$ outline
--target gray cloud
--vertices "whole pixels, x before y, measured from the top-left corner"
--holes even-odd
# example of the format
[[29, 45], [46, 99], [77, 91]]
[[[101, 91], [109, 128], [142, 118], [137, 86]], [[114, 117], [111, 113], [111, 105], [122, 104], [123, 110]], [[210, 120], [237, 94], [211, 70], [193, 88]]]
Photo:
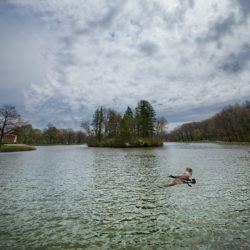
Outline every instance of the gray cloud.
[[238, 0], [238, 2], [244, 17], [245, 19], [248, 15], [249, 17], [250, 11], [250, 1], [248, 0]]
[[219, 42], [222, 37], [226, 35], [231, 34], [233, 30], [233, 28], [236, 24], [236, 21], [235, 16], [232, 12], [227, 18], [223, 19], [224, 18], [220, 18], [213, 24], [212, 24], [208, 31], [208, 33], [203, 37], [198, 37], [197, 40], [198, 43], [205, 43], [213, 41], [218, 42]]
[[68, 50], [73, 47], [76, 42], [76, 37], [72, 35], [67, 35], [69, 36], [64, 36], [59, 38], [59, 39], [64, 46], [63, 47], [64, 50]]
[[242, 72], [247, 66], [250, 60], [250, 46], [249, 44], [245, 44], [241, 46], [238, 52], [239, 53], [232, 53], [226, 57], [224, 62], [220, 67], [221, 69], [227, 73], [231, 73], [230, 74]]
[[144, 41], [146, 42], [142, 42], [141, 45], [140, 43], [138, 47], [140, 52], [141, 52], [145, 55], [150, 56], [155, 55], [159, 50], [159, 49], [158, 45], [154, 43], [149, 41]]
[[189, 7], [192, 8], [193, 8], [195, 4], [194, 0], [189, 0], [188, 3], [189, 3]]
[[104, 29], [109, 29], [113, 24], [115, 19], [121, 11], [125, 3], [124, 1], [117, 1], [116, 3], [110, 6], [110, 4], [106, 5], [110, 7], [103, 13], [101, 15], [100, 13], [96, 13], [86, 20], [85, 24], [81, 27], [77, 27], [76, 22], [78, 21], [73, 22], [72, 29], [73, 30], [75, 35], [84, 35], [89, 34], [96, 30], [97, 29], [101, 30]]
[[114, 20], [118, 14], [122, 7], [122, 2], [120, 1], [117, 2], [115, 6], [113, 6], [109, 9], [108, 9], [107, 13], [103, 14], [105, 15], [99, 19], [98, 17], [97, 20], [88, 21], [89, 26], [94, 27], [99, 27], [107, 29], [108, 28], [112, 25]]
[[60, 64], [66, 67], [73, 66], [79, 65], [78, 64], [79, 62], [75, 56], [69, 53], [59, 52], [58, 52], [56, 56], [57, 56], [59, 61], [57, 62]]

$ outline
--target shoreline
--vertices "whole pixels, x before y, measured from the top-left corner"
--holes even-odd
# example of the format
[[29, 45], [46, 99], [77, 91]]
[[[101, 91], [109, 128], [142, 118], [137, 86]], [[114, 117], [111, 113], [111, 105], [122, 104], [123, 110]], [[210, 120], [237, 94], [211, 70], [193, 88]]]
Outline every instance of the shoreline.
[[163, 141], [157, 138], [143, 138], [127, 139], [127, 140], [120, 138], [106, 138], [106, 139], [98, 141], [99, 140], [90, 140], [87, 144], [88, 147], [110, 148], [143, 148], [158, 147], [162, 147], [163, 145]]
[[5, 144], [1, 146], [0, 154], [1, 153], [10, 152], [16, 152], [27, 151], [31, 151], [36, 150], [36, 148], [32, 146], [24, 144]]
[[207, 141], [203, 140], [205, 141], [166, 141], [163, 143], [210, 143], [221, 144], [236, 145], [250, 145], [250, 142], [245, 142], [231, 141], [233, 142], [225, 141]]

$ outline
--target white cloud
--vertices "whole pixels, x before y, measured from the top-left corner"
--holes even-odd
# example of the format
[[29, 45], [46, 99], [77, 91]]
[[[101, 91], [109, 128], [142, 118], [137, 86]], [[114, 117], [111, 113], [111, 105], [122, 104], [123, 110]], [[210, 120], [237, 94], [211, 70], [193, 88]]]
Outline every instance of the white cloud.
[[[27, 79], [30, 84], [26, 82], [23, 86], [24, 101], [28, 116], [37, 124], [43, 126], [50, 121], [63, 126], [77, 126], [81, 119], [90, 119], [96, 107], [102, 105], [124, 111], [127, 105], [134, 107], [140, 99], [146, 99], [152, 102], [157, 112], [173, 121], [191, 120], [188, 115], [195, 119], [201, 119], [211, 114], [210, 110], [220, 109], [224, 104], [249, 98], [250, 89], [249, 84], [249, 58], [245, 56], [241, 72], [225, 72], [223, 66], [231, 53], [239, 53], [234, 57], [241, 63], [237, 58], [242, 57], [241, 47], [249, 42], [249, 19], [240, 7], [236, 8], [230, 0], [205, 2], [201, 1], [169, 1], [165, 2], [160, 0], [148, 1], [90, 1], [64, 0], [58, 1], [48, 0], [44, 1], [14, 0], [8, 0], [15, 11], [10, 15], [18, 15], [21, 20], [27, 14], [31, 20], [39, 18], [38, 22], [28, 27], [26, 22], [21, 28], [22, 32], [17, 42], [11, 38], [12, 33], [7, 34], [15, 45], [23, 44], [27, 39], [34, 42], [27, 48], [21, 50], [23, 54], [18, 54], [18, 60], [23, 62], [30, 49], [38, 63], [30, 64], [32, 60], [28, 59], [31, 71], [35, 74]], [[28, 71], [22, 70], [22, 75], [25, 79]], [[74, 122], [68, 121], [70, 116]], [[2, 48], [9, 47], [6, 43]], [[245, 21], [241, 22], [244, 14]], [[17, 64], [14, 68], [20, 68]], [[39, 116], [33, 115], [39, 112]], [[232, 68], [229, 64], [228, 69]]]

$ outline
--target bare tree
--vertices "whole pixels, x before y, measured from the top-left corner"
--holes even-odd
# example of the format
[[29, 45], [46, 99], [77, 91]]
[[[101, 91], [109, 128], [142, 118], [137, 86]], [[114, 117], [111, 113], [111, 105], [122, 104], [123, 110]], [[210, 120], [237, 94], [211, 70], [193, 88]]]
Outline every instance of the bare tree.
[[81, 127], [85, 130], [86, 135], [89, 136], [91, 135], [91, 130], [90, 123], [88, 122], [83, 121], [80, 126]]
[[199, 122], [187, 123], [176, 129], [169, 134], [168, 135], [169, 140], [175, 141], [184, 140], [182, 141], [195, 140], [193, 139], [200, 140], [206, 139], [207, 140], [212, 140], [235, 141], [243, 141], [250, 142], [250, 102], [247, 101], [241, 105], [236, 104], [233, 106], [230, 105], [226, 107], [220, 112], [209, 119]]
[[1, 152], [2, 140], [5, 134], [11, 133], [15, 127], [19, 125], [21, 121], [21, 117], [19, 113], [17, 112], [15, 107], [11, 105], [5, 105], [1, 108], [0, 109], [0, 150]]
[[161, 118], [157, 118], [155, 122], [155, 130], [156, 136], [162, 139], [164, 137], [165, 133], [166, 125], [167, 125], [167, 121], [165, 117], [159, 117]]

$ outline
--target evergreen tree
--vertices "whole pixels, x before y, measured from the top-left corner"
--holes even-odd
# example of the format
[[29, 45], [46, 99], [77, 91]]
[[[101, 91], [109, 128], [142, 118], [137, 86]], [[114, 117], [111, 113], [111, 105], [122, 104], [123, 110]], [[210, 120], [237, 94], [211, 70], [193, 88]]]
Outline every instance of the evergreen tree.
[[128, 106], [128, 107], [124, 115], [122, 121], [121, 119], [120, 129], [120, 133], [123, 138], [129, 138], [134, 135], [134, 120], [133, 113], [132, 109]]
[[104, 124], [104, 116], [103, 109], [101, 106], [100, 111], [98, 108], [95, 112], [93, 118], [92, 124], [96, 138], [96, 139], [100, 141], [102, 138], [102, 134], [103, 136], [102, 132]]
[[155, 116], [155, 112], [152, 106], [149, 102], [145, 100], [141, 100], [138, 104], [137, 108], [136, 109], [136, 117], [135, 115], [137, 134], [138, 136], [144, 138], [148, 137], [152, 137], [154, 133], [154, 123], [156, 119]]
[[98, 139], [101, 140], [102, 138], [102, 132], [104, 120], [103, 117], [104, 119], [103, 114], [103, 108], [101, 107], [99, 112], [99, 116], [98, 131]]
[[100, 112], [99, 109], [96, 109], [95, 114], [94, 112], [92, 124], [95, 135], [98, 140], [99, 123], [100, 116]]

